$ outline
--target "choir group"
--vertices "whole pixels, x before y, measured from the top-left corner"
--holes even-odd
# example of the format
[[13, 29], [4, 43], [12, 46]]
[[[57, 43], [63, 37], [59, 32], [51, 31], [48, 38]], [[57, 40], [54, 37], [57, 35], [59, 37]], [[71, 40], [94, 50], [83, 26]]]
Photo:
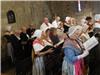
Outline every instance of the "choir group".
[[6, 41], [4, 42], [7, 42], [8, 56], [10, 56], [15, 66], [16, 71], [16, 75], [28, 75], [28, 72], [26, 71], [30, 70], [32, 71], [31, 74], [34, 75], [99, 75], [100, 73], [98, 70], [100, 69], [99, 63], [100, 61], [100, 57], [99, 59], [100, 53], [100, 48], [99, 43], [96, 47], [92, 48], [94, 50], [90, 50], [90, 51], [84, 48], [83, 43], [85, 42], [93, 36], [95, 36], [99, 42], [100, 40], [100, 14], [96, 14], [93, 18], [89, 16], [85, 17], [84, 19], [80, 20], [81, 22], [78, 26], [77, 19], [67, 16], [63, 21], [59, 16], [56, 16], [54, 21], [51, 23], [50, 23], [48, 18], [46, 17], [45, 17], [43, 22], [39, 29], [34, 28], [34, 25], [29, 25], [29, 28], [24, 27], [11, 31], [5, 31], [5, 33], [3, 37]]

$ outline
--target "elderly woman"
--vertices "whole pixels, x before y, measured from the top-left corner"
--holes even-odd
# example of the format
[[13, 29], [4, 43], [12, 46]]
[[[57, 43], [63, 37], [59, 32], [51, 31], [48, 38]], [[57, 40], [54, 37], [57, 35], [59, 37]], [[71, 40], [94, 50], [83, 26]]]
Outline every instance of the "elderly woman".
[[[61, 67], [62, 63], [62, 59], [63, 59], [61, 54], [62, 54], [61, 50], [63, 50], [61, 48], [63, 47], [59, 47], [59, 44], [58, 46], [56, 45], [55, 44], [59, 42], [60, 41], [56, 39], [59, 39], [56, 32], [56, 28], [52, 28], [54, 29], [49, 30], [51, 29], [47, 29], [45, 32], [46, 37], [45, 38], [43, 41], [44, 41], [45, 45], [54, 46], [56, 46], [56, 47], [52, 49], [55, 50], [51, 53], [44, 56], [44, 61], [45, 65], [46, 75], [61, 75], [61, 69], [62, 65]], [[51, 33], [52, 37], [51, 35], [52, 38], [50, 39], [49, 35], [50, 36]], [[51, 30], [52, 30], [52, 31], [51, 32]], [[55, 40], [56, 40], [56, 41], [55, 42]], [[54, 45], [53, 44], [54, 42]]]
[[83, 49], [82, 43], [78, 40], [79, 35], [80, 36], [82, 32], [82, 27], [80, 26], [71, 26], [73, 27], [69, 28], [68, 33], [69, 38], [65, 39], [68, 41], [66, 43], [66, 40], [63, 46], [64, 50], [64, 55], [65, 55], [63, 60], [62, 71], [62, 75], [84, 75], [83, 72], [83, 66], [82, 68], [83, 64], [83, 58], [87, 56], [87, 55], [90, 53], [86, 50], [83, 51], [84, 47]]
[[52, 51], [52, 49], [49, 49], [45, 51], [41, 52], [41, 49], [42, 51], [45, 46], [44, 41], [43, 43], [44, 36], [43, 32], [40, 30], [36, 30], [34, 33], [34, 37], [38, 37], [33, 41], [33, 45], [34, 51], [36, 56], [33, 63], [33, 75], [45, 75], [45, 69], [44, 65], [43, 56], [48, 53], [51, 53]]

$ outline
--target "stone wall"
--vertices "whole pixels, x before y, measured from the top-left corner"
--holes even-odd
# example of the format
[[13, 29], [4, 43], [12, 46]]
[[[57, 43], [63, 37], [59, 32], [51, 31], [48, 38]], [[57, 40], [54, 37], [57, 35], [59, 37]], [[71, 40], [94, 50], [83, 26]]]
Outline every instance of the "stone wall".
[[[8, 1], [4, 1], [2, 2], [1, 3], [1, 21], [2, 33], [6, 28], [6, 27], [10, 25], [13, 26], [14, 30], [15, 29], [22, 26], [28, 26], [30, 24], [35, 24], [35, 27], [38, 28], [39, 28], [39, 27], [41, 24], [43, 20], [43, 19], [45, 16], [49, 17], [50, 21], [53, 17], [55, 13], [56, 14], [60, 16], [61, 18], [65, 18], [67, 16], [71, 16], [76, 18], [80, 20], [82, 18], [85, 16], [92, 16], [96, 13], [99, 13], [100, 12], [99, 8], [100, 10], [100, 4], [99, 0], [98, 2], [92, 1], [94, 2], [90, 1], [91, 2], [85, 1], [86, 2], [81, 1], [82, 12], [78, 12], [77, 1], [31, 1], [33, 2], [29, 1], [10, 1], [6, 2]], [[7, 18], [6, 13], [7, 15], [8, 10], [13, 10], [15, 14], [16, 18], [16, 23], [10, 24], [8, 24]]]
[[78, 10], [78, 6], [76, 5], [78, 5], [77, 1], [61, 1], [55, 2], [57, 1], [51, 1], [53, 2], [48, 2], [48, 4], [51, 10], [51, 13], [54, 14], [56, 13], [57, 14], [63, 18], [66, 18], [64, 17], [69, 16], [74, 17], [80, 20], [82, 18], [84, 17], [82, 16], [92, 16], [92, 8], [93, 10], [92, 4], [94, 3], [90, 2], [82, 2], [81, 0], [81, 6], [82, 10], [80, 13]]
[[[11, 26], [13, 31], [14, 30], [17, 28], [19, 28], [23, 26], [28, 26], [30, 24], [35, 24], [33, 25], [37, 28], [39, 28], [41, 23], [42, 23], [43, 17], [48, 16], [46, 17], [51, 17], [51, 15], [47, 5], [46, 6], [45, 2], [24, 2], [18, 1], [20, 2], [16, 1], [8, 1], [10, 2], [3, 1], [5, 2], [1, 2], [1, 36], [3, 36], [4, 32], [8, 26]], [[16, 23], [8, 24], [7, 15], [7, 13], [9, 10], [13, 10], [15, 14], [16, 19]], [[1, 52], [2, 56], [0, 57], [5, 58], [7, 55], [7, 50], [6, 43], [3, 39], [2, 37], [1, 39]]]
[[[30, 1], [26, 2], [24, 2], [18, 1], [20, 2], [16, 1], [8, 2], [5, 1], [1, 3], [1, 11], [2, 9], [1, 14], [1, 21], [2, 33], [3, 33], [7, 26], [12, 26], [13, 29], [20, 28], [22, 26], [28, 26], [30, 24], [35, 24], [35, 27], [38, 28], [39, 28], [40, 24], [42, 23], [43, 17], [48, 16], [46, 17], [51, 17], [51, 15], [47, 5], [46, 6], [45, 2], [28, 2]], [[16, 19], [16, 23], [8, 24], [7, 16], [7, 12], [10, 10], [13, 10], [15, 14]]]

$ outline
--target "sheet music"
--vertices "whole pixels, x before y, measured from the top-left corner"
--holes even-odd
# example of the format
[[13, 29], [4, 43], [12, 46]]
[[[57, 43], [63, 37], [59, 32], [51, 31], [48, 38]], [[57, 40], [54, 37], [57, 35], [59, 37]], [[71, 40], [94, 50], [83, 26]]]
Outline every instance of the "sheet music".
[[49, 49], [54, 49], [54, 47], [49, 45], [45, 46], [40, 52], [43, 52], [48, 50]]
[[84, 43], [83, 44], [86, 50], [90, 50], [89, 51], [99, 43], [95, 36], [94, 36], [89, 39]]

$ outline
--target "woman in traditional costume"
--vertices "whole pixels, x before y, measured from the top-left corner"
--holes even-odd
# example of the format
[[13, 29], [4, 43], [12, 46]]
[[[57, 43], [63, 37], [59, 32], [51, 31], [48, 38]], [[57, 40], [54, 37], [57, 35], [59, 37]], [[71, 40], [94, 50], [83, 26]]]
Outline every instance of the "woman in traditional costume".
[[87, 55], [90, 53], [86, 50], [83, 51], [84, 48], [82, 44], [78, 39], [79, 35], [80, 36], [82, 32], [82, 27], [80, 26], [71, 26], [73, 27], [69, 28], [68, 33], [69, 38], [66, 39], [67, 41], [66, 40], [63, 46], [64, 50], [64, 56], [62, 68], [62, 75], [85, 75], [83, 73], [84, 63], [83, 58], [87, 56]]
[[44, 41], [43, 43], [44, 36], [43, 32], [40, 30], [36, 30], [34, 33], [34, 37], [38, 37], [33, 41], [33, 48], [36, 56], [33, 63], [33, 75], [45, 75], [45, 68], [43, 58], [44, 55], [52, 52], [52, 49], [49, 49], [45, 51], [41, 52], [44, 48], [45, 46]]

